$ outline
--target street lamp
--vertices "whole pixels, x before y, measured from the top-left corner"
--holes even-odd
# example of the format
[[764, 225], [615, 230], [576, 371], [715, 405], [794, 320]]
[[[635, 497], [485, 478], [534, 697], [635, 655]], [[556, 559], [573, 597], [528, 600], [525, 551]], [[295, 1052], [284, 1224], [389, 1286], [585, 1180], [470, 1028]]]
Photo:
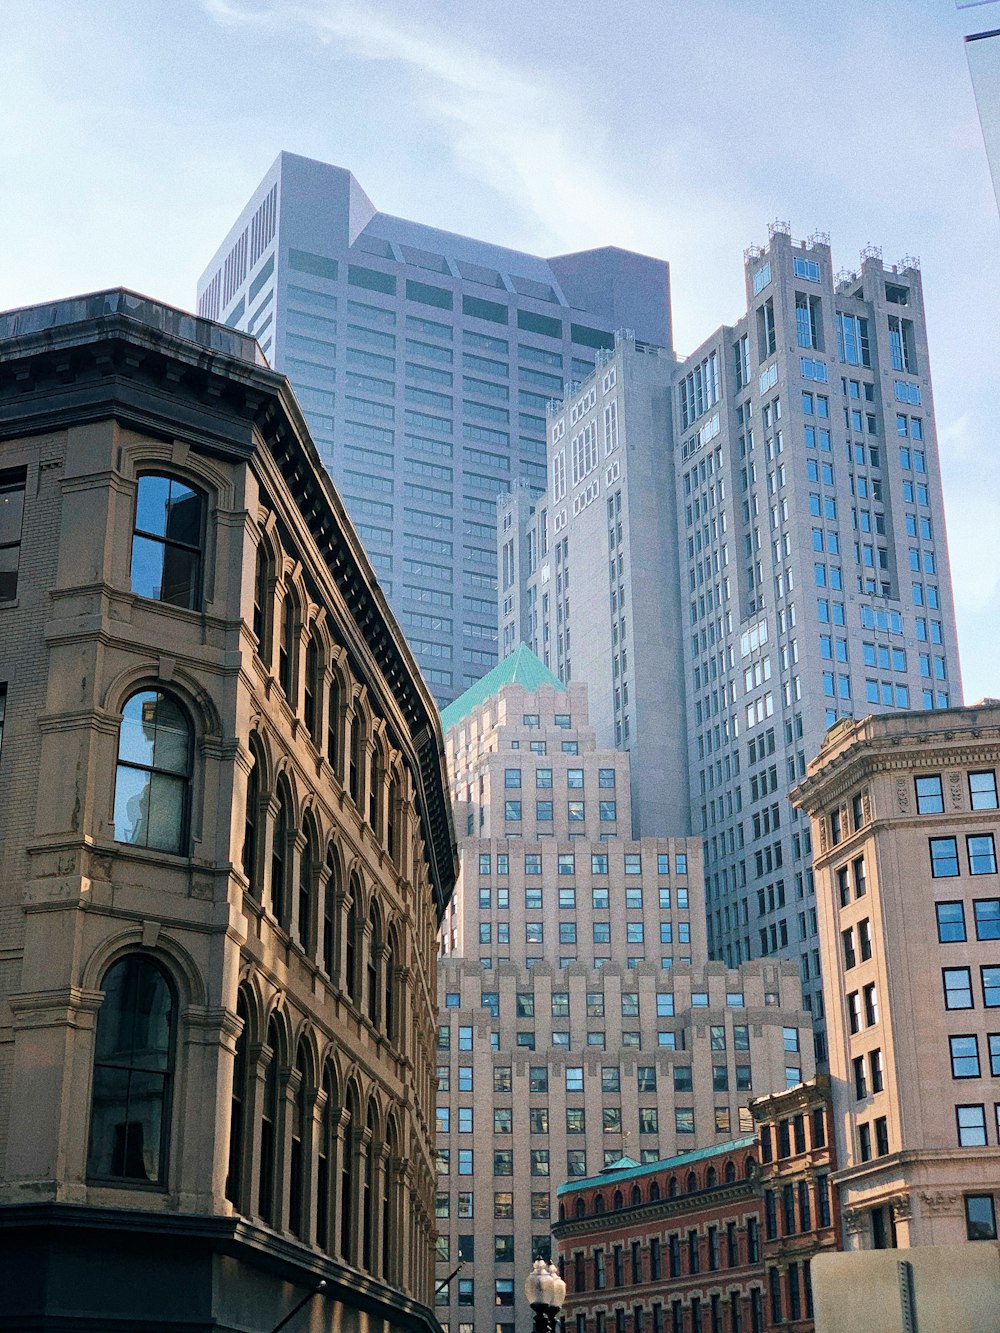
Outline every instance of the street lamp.
[[542, 1259], [536, 1259], [524, 1286], [525, 1295], [535, 1314], [533, 1333], [555, 1333], [557, 1317], [564, 1301], [566, 1293], [566, 1285], [555, 1266]]

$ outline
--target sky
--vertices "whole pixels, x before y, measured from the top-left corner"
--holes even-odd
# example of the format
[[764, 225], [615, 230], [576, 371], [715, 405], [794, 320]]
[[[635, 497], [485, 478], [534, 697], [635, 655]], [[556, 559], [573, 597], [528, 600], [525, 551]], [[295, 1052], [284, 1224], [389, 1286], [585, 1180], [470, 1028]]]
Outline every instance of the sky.
[[742, 250], [766, 241], [769, 222], [788, 221], [796, 238], [829, 231], [836, 268], [855, 269], [862, 246], [878, 244], [887, 263], [917, 255], [922, 270], [966, 702], [1000, 694], [1000, 225], [962, 39], [977, 27], [1000, 27], [1000, 4], [959, 11], [950, 0], [403, 0], [4, 0], [0, 51], [0, 309], [121, 284], [191, 309], [198, 276], [279, 150], [285, 149], [350, 168], [379, 210], [544, 255], [613, 243], [670, 260], [676, 348], [682, 355], [745, 310]]

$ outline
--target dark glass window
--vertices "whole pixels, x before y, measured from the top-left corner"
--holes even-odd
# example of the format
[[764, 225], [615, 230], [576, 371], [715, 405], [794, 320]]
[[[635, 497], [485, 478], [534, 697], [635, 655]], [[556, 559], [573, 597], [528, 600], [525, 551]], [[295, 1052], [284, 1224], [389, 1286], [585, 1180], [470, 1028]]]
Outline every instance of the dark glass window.
[[16, 598], [25, 489], [25, 469], [0, 472], [0, 602]]
[[201, 609], [205, 500], [201, 493], [178, 479], [156, 474], [146, 474], [138, 478], [135, 526], [132, 545], [131, 572], [132, 591], [138, 595], [188, 609]]
[[131, 696], [125, 703], [119, 736], [114, 809], [115, 841], [180, 854], [186, 845], [192, 753], [191, 727], [185, 712], [170, 695], [146, 689]]
[[938, 937], [940, 943], [953, 942], [963, 942], [967, 939], [964, 909], [964, 904], [960, 901], [948, 901], [935, 903]]
[[965, 1208], [967, 1227], [967, 1236], [970, 1241], [978, 1241], [982, 1240], [995, 1241], [997, 1237], [996, 1210], [994, 1197], [989, 1194], [965, 1196]]
[[88, 1174], [93, 1179], [130, 1181], [162, 1186], [166, 1178], [169, 1099], [173, 1062], [175, 1007], [172, 988], [160, 967], [146, 956], [133, 953], [112, 966], [101, 983], [104, 996], [97, 1023]]

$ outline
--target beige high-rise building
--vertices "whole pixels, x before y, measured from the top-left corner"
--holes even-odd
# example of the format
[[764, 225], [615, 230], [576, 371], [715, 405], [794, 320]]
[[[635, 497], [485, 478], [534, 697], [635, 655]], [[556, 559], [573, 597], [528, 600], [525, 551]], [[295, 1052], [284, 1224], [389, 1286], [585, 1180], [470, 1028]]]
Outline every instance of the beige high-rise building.
[[523, 645], [442, 715], [459, 835], [460, 874], [457, 898], [444, 923], [439, 971], [438, 1172], [439, 1281], [464, 1264], [439, 1297], [439, 1313], [450, 1333], [511, 1333], [530, 1319], [520, 1287], [534, 1254], [548, 1251], [557, 1187], [567, 1179], [584, 1178], [623, 1158], [646, 1163], [689, 1150], [722, 1143], [754, 1128], [747, 1107], [752, 1096], [796, 1084], [813, 1075], [812, 1033], [795, 965], [772, 960], [731, 968], [707, 960], [700, 840], [664, 836], [631, 840], [629, 755], [596, 747], [584, 685], [564, 686]]
[[970, 1240], [996, 1240], [1000, 1194], [1000, 895], [996, 851], [1000, 830], [997, 778], [1000, 755], [1000, 702], [987, 701], [970, 707], [877, 717], [833, 727], [793, 798], [812, 820], [820, 930], [840, 1199], [848, 1249], [954, 1245]]
[[433, 1331], [433, 1082], [436, 932], [455, 880], [454, 847], [437, 712], [283, 377], [268, 369], [253, 338], [118, 289], [0, 316], [0, 1322], [12, 1328], [177, 1329], [248, 1333], [272, 1328], [325, 1282], [308, 1315], [311, 1329]]

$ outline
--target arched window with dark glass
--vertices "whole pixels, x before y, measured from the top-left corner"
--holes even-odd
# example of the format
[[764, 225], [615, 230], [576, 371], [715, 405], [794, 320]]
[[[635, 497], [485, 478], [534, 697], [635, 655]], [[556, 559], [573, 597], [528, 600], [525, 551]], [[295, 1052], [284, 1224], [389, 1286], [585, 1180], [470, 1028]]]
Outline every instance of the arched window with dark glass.
[[269, 663], [271, 658], [271, 632], [273, 600], [272, 560], [265, 540], [262, 536], [257, 547], [255, 566], [253, 619], [253, 629], [258, 645], [258, 654], [263, 662]]
[[332, 851], [327, 854], [326, 867], [327, 875], [323, 898], [322, 949], [322, 966], [329, 977], [333, 975], [336, 958], [336, 916], [338, 909], [338, 877], [335, 857]]
[[697, 1191], [697, 1177], [695, 1171], [688, 1172], [686, 1183], [686, 1192], [691, 1193]]
[[304, 821], [305, 845], [299, 860], [299, 918], [296, 925], [299, 932], [299, 943], [307, 953], [311, 953], [315, 926], [312, 921], [316, 895], [315, 890], [316, 864], [316, 829], [308, 815]]
[[289, 906], [288, 861], [288, 846], [290, 827], [287, 796], [283, 787], [279, 786], [277, 800], [278, 809], [275, 817], [272, 840], [271, 871], [271, 882], [270, 887], [272, 912], [282, 926], [287, 926]]
[[653, 1180], [650, 1186], [649, 1197], [651, 1201], [658, 1201], [660, 1198], [660, 1188], [659, 1183], [655, 1180]]
[[378, 1023], [379, 1005], [379, 956], [381, 944], [377, 915], [373, 904], [369, 917], [366, 966], [366, 982], [367, 1012], [370, 1022], [374, 1025]]
[[270, 1052], [265, 1074], [261, 1105], [260, 1132], [258, 1211], [261, 1219], [270, 1226], [274, 1220], [275, 1179], [276, 1173], [276, 1140], [278, 1117], [278, 1071], [280, 1040], [276, 1024], [272, 1018], [268, 1026], [267, 1042]]
[[716, 1169], [714, 1167], [710, 1166], [707, 1171], [706, 1176], [706, 1188], [715, 1188], [718, 1182]]
[[171, 1085], [174, 1064], [176, 1003], [172, 984], [160, 966], [145, 954], [130, 954], [112, 965], [101, 982], [104, 997], [97, 1018], [88, 1166], [88, 1178], [101, 1181], [126, 1181], [157, 1186], [166, 1185]]
[[362, 1250], [361, 1265], [368, 1273], [376, 1272], [375, 1257], [375, 1170], [376, 1148], [376, 1127], [374, 1109], [370, 1107], [367, 1120], [368, 1140], [364, 1166], [362, 1208]]
[[349, 793], [356, 806], [360, 808], [361, 790], [363, 767], [364, 734], [361, 719], [356, 711], [351, 721], [350, 736], [349, 777]]
[[247, 780], [247, 789], [242, 856], [242, 869], [249, 883], [250, 891], [254, 897], [259, 897], [259, 860], [260, 842], [259, 831], [261, 816], [261, 779], [263, 768], [262, 756], [255, 742], [251, 738], [250, 747], [251, 767]]
[[382, 836], [382, 830], [380, 826], [384, 767], [380, 748], [377, 743], [373, 749], [371, 757], [371, 766], [369, 788], [369, 797], [368, 822], [379, 841]]
[[299, 615], [297, 601], [294, 593], [290, 587], [286, 592], [282, 605], [281, 624], [279, 647], [279, 684], [290, 706], [294, 709], [297, 703], [297, 636]]
[[354, 1108], [349, 1096], [342, 1124], [342, 1145], [339, 1189], [340, 1199], [340, 1250], [342, 1258], [352, 1263], [351, 1242], [356, 1233], [355, 1221], [353, 1215], [354, 1168], [354, 1131], [355, 1127]]
[[205, 531], [205, 498], [203, 493], [175, 477], [149, 473], [138, 477], [135, 523], [131, 556], [131, 589], [137, 595], [187, 609], [200, 610], [202, 603], [203, 555]]
[[333, 1157], [332, 1127], [335, 1106], [334, 1083], [328, 1066], [323, 1075], [323, 1090], [325, 1097], [321, 1118], [317, 1156], [316, 1187], [316, 1243], [323, 1250], [330, 1252], [332, 1210], [331, 1181], [331, 1168]]
[[736, 1168], [734, 1163], [730, 1160], [726, 1162], [724, 1170], [724, 1179], [726, 1183], [732, 1183], [736, 1181]]
[[289, 1228], [293, 1234], [301, 1238], [305, 1232], [306, 1194], [303, 1187], [309, 1118], [308, 1101], [308, 1063], [305, 1051], [300, 1043], [296, 1058], [295, 1070], [298, 1077], [292, 1110], [291, 1139], [289, 1165]]
[[397, 1033], [396, 998], [396, 970], [397, 940], [394, 932], [390, 931], [387, 936], [387, 948], [384, 960], [383, 995], [383, 1030], [390, 1041], [395, 1041]]
[[341, 762], [339, 737], [341, 701], [341, 689], [337, 677], [333, 676], [330, 681], [327, 703], [327, 733], [326, 746], [327, 758], [335, 773], [341, 778]]
[[358, 900], [360, 887], [355, 879], [351, 882], [351, 898], [345, 936], [345, 978], [347, 994], [357, 1006], [360, 1002], [360, 988], [357, 964], [357, 940], [360, 918]]
[[385, 837], [386, 849], [391, 860], [398, 865], [397, 856], [398, 845], [396, 825], [398, 817], [398, 783], [394, 776], [388, 786]]
[[148, 688], [134, 694], [125, 702], [119, 736], [114, 808], [115, 838], [117, 842], [179, 854], [187, 850], [193, 748], [191, 724], [185, 711], [172, 695]]
[[402, 1219], [398, 1219], [398, 1225], [394, 1228], [393, 1209], [394, 1168], [398, 1153], [398, 1143], [395, 1127], [391, 1122], [387, 1134], [388, 1153], [384, 1160], [384, 1171], [382, 1183], [381, 1250], [381, 1276], [385, 1282], [392, 1282], [396, 1277], [394, 1260], [394, 1255], [401, 1246], [401, 1238], [399, 1234], [402, 1224]]
[[307, 731], [314, 744], [319, 747], [321, 743], [321, 731], [320, 712], [322, 681], [322, 663], [323, 657], [318, 636], [315, 630], [309, 636], [306, 648], [305, 671], [303, 703], [303, 716]]
[[226, 1188], [226, 1198], [241, 1211], [245, 1211], [243, 1190], [245, 1139], [245, 1110], [247, 1087], [248, 1063], [247, 1050], [249, 1042], [249, 1011], [245, 997], [241, 991], [237, 999], [237, 1017], [242, 1023], [242, 1028], [236, 1042], [231, 1099], [229, 1161]]

